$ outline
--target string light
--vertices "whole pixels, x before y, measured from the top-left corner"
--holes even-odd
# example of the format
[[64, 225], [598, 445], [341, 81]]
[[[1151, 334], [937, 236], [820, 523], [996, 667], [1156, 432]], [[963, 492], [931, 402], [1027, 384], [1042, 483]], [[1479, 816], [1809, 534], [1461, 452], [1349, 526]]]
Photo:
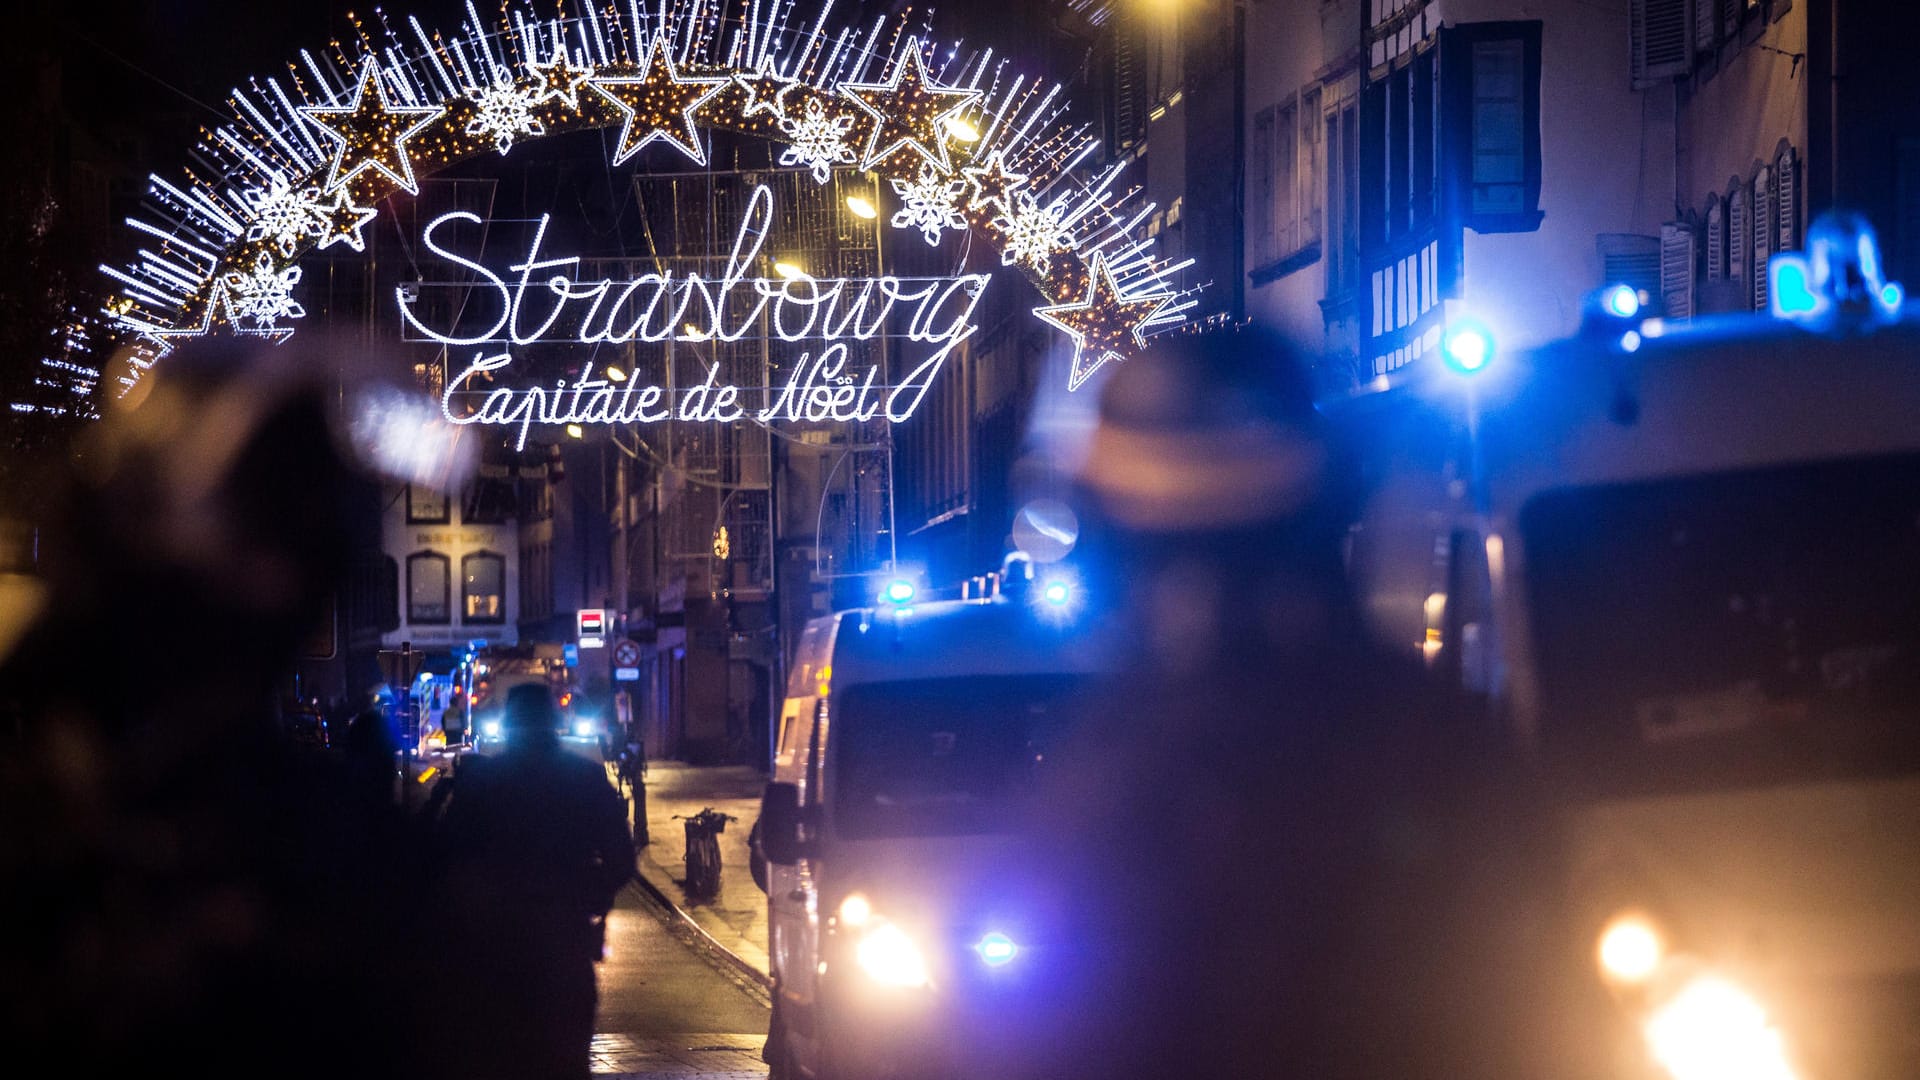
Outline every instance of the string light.
[[[225, 171], [212, 179], [187, 170], [183, 183], [152, 177], [150, 220], [128, 219], [161, 242], [125, 268], [102, 267], [117, 287], [101, 301], [100, 315], [134, 340], [132, 377], [100, 380], [128, 385], [180, 338], [221, 331], [284, 338], [306, 310], [296, 297], [302, 255], [338, 244], [365, 251], [365, 228], [394, 193], [418, 194], [420, 178], [481, 154], [505, 154], [544, 136], [619, 126], [614, 165], [661, 140], [704, 164], [703, 127], [729, 130], [784, 143], [780, 161], [822, 180], [849, 163], [871, 171], [904, 196], [893, 224], [918, 230], [932, 244], [947, 230], [970, 229], [1028, 275], [1046, 300], [1034, 313], [1074, 340], [1073, 389], [1107, 361], [1132, 354], [1152, 330], [1180, 322], [1198, 302], [1173, 284], [1191, 260], [1161, 261], [1140, 229], [1153, 210], [1116, 182], [1124, 161], [1089, 175], [1082, 167], [1097, 143], [1067, 121], [1059, 87], [1002, 75], [990, 52], [931, 70], [928, 50], [896, 20], [891, 47], [882, 46], [884, 23], [852, 35], [826, 32], [824, 8], [808, 34], [788, 32], [789, 6], [740, 0], [652, 13], [609, 6], [572, 17], [547, 17], [507, 1], [494, 28], [474, 20], [445, 39], [406, 19], [418, 46], [395, 39], [379, 48], [361, 31], [358, 55], [301, 53], [291, 79], [234, 91], [235, 121], [206, 132], [198, 160]], [[800, 384], [825, 369], [817, 355], [795, 369]], [[878, 215], [873, 203], [856, 195], [847, 205], [858, 216]], [[866, 407], [843, 406], [827, 413], [860, 415]], [[723, 17], [742, 31], [723, 39]], [[795, 281], [814, 281], [789, 263]]]

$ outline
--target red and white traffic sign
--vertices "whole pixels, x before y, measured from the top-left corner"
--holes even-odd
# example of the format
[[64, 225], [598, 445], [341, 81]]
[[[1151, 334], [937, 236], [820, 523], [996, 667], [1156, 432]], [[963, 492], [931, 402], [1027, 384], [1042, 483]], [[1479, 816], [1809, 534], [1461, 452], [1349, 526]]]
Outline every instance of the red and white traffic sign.
[[580, 609], [577, 613], [577, 636], [579, 645], [584, 648], [604, 647], [607, 621], [605, 609]]
[[623, 639], [615, 643], [612, 655], [614, 666], [621, 668], [630, 668], [635, 667], [639, 664], [641, 652], [640, 647], [637, 643], [629, 639]]

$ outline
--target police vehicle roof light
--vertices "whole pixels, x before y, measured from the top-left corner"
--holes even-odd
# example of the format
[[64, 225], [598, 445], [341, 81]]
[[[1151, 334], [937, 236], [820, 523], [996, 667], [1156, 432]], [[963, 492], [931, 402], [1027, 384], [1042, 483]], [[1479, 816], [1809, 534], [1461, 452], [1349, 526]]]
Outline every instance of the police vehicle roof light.
[[1018, 952], [1018, 946], [1004, 934], [996, 931], [986, 934], [975, 947], [986, 965], [997, 967], [1004, 965], [1014, 959]]
[[913, 582], [905, 579], [896, 579], [888, 584], [884, 589], [883, 596], [887, 601], [896, 605], [904, 605], [911, 602], [916, 594], [917, 590]]
[[1603, 295], [1603, 306], [1609, 314], [1622, 319], [1631, 319], [1642, 310], [1638, 291], [1631, 286], [1624, 284], [1616, 284], [1608, 288]]
[[1047, 584], [1043, 591], [1043, 598], [1050, 604], [1057, 607], [1065, 605], [1071, 597], [1071, 588], [1065, 581], [1055, 580]]
[[1465, 375], [1476, 374], [1487, 366], [1493, 356], [1493, 339], [1484, 326], [1472, 321], [1459, 321], [1447, 328], [1442, 339], [1442, 354], [1447, 366], [1456, 372]]

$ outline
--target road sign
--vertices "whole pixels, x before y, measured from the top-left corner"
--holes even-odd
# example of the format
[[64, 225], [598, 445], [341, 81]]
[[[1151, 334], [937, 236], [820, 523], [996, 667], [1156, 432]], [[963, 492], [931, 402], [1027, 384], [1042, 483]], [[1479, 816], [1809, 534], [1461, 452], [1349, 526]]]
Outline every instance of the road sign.
[[641, 653], [640, 646], [635, 642], [629, 639], [622, 639], [614, 644], [612, 654], [613, 665], [618, 668], [632, 668], [637, 667], [640, 661]]
[[639, 669], [635, 667], [616, 667], [613, 672], [614, 681], [629, 682], [639, 680]]
[[595, 648], [604, 646], [607, 627], [606, 611], [602, 609], [579, 609], [577, 613], [577, 639], [581, 648]]
[[566, 643], [563, 647], [563, 654], [565, 666], [572, 667], [578, 666], [579, 660], [579, 654], [578, 647], [572, 643]]

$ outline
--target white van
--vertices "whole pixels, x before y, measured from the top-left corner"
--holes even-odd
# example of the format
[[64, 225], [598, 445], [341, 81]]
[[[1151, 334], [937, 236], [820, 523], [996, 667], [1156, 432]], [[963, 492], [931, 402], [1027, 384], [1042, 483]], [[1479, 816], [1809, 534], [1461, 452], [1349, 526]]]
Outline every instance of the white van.
[[833, 1079], [943, 1073], [990, 1075], [995, 1033], [1010, 1030], [983, 1018], [1013, 1016], [1043, 977], [1050, 931], [1015, 866], [1027, 794], [1088, 694], [1107, 652], [1067, 612], [1066, 593], [1058, 585], [1016, 597], [885, 606], [816, 618], [805, 629], [791, 672], [773, 774], [762, 809], [762, 841], [769, 863], [770, 950], [776, 994], [768, 1056], [775, 1075]]
[[1644, 320], [1475, 373], [1401, 388], [1359, 407], [1355, 430], [1371, 440], [1379, 493], [1352, 545], [1362, 592], [1376, 620], [1533, 749], [1567, 799], [1574, 896], [1588, 914], [1592, 976], [1613, 990], [1639, 1046], [1614, 1047], [1654, 1076], [1920, 1077], [1920, 324], [1880, 312], [1811, 325], [1755, 315], [1703, 319], [1684, 329]]

